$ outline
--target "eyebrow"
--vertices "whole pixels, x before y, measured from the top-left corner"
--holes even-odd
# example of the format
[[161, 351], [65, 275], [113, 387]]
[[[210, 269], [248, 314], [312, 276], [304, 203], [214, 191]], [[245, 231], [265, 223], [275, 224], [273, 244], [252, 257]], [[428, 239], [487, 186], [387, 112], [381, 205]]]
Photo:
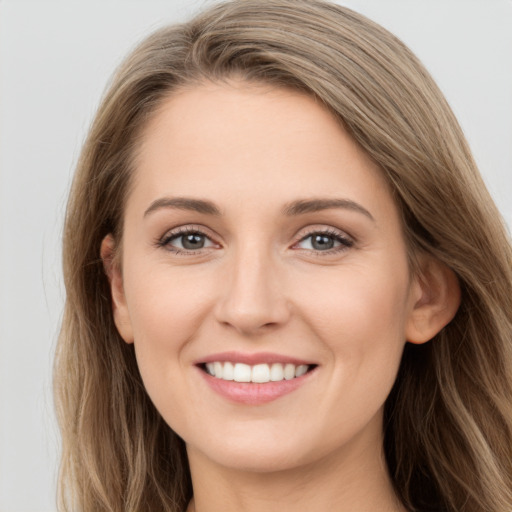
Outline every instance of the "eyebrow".
[[[287, 216], [297, 216], [309, 213], [322, 211], [329, 209], [346, 209], [360, 213], [374, 221], [375, 220], [371, 213], [358, 203], [348, 199], [325, 198], [315, 198], [311, 199], [296, 200], [283, 206], [282, 213]], [[165, 197], [154, 200], [144, 213], [144, 217], [157, 210], [164, 208], [186, 210], [208, 215], [221, 216], [221, 210], [212, 202], [207, 200], [184, 197]]]
[[221, 213], [218, 207], [210, 201], [200, 199], [196, 199], [184, 197], [163, 197], [152, 202], [151, 204], [144, 213], [144, 217], [148, 216], [151, 213], [159, 209], [166, 208], [185, 210], [196, 212], [209, 215], [220, 216]]
[[371, 213], [358, 203], [348, 199], [330, 199], [316, 198], [318, 199], [299, 200], [291, 202], [283, 208], [283, 213], [288, 216], [293, 216], [335, 208], [340, 209], [346, 209], [361, 213], [373, 221], [375, 220]]

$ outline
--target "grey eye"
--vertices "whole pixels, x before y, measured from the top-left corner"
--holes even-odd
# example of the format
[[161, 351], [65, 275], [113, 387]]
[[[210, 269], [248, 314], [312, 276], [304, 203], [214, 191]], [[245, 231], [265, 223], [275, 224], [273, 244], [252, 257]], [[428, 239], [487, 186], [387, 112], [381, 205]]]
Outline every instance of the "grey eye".
[[214, 244], [207, 236], [199, 232], [191, 232], [189, 233], [184, 233], [175, 235], [170, 238], [167, 242], [167, 244], [175, 248], [180, 249], [192, 251], [199, 250], [204, 248], [213, 246]]
[[316, 233], [306, 237], [298, 244], [300, 248], [306, 249], [310, 249], [319, 251], [323, 251], [331, 249], [342, 244], [333, 236], [321, 233]]
[[183, 249], [191, 250], [203, 248], [205, 244], [205, 236], [198, 234], [189, 234], [181, 236]]
[[334, 247], [335, 241], [332, 236], [329, 236], [321, 234], [311, 235], [311, 244], [314, 249], [319, 250], [326, 250], [330, 249]]
[[322, 232], [316, 232], [318, 233], [313, 233], [303, 238], [297, 245], [299, 248], [319, 252], [325, 252], [334, 249], [342, 249], [351, 247], [353, 243], [350, 239], [346, 238], [340, 234], [336, 233]]

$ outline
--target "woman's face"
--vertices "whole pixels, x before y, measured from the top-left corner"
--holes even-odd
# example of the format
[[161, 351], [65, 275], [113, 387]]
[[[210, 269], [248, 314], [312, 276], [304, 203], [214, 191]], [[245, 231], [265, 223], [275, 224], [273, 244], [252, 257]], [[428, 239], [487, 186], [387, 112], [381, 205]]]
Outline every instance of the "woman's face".
[[398, 212], [381, 172], [326, 109], [312, 98], [293, 91], [240, 83], [199, 85], [176, 93], [165, 102], [145, 130], [137, 158], [135, 180], [127, 201], [122, 248], [122, 273], [112, 279], [116, 322], [125, 341], [134, 343], [139, 368], [149, 396], [167, 423], [186, 441], [189, 453], [223, 466], [261, 471], [298, 467], [331, 456], [347, 456], [380, 449], [383, 405], [395, 379], [412, 313], [422, 290], [410, 275]]

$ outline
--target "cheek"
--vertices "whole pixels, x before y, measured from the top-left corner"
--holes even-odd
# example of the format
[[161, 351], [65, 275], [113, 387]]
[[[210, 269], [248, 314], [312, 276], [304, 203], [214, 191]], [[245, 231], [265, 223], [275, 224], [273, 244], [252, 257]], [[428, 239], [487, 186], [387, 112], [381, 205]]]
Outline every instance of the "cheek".
[[139, 268], [134, 272], [125, 274], [132, 276], [132, 280], [127, 280], [125, 289], [135, 338], [141, 343], [155, 345], [162, 344], [167, 347], [176, 345], [191, 337], [195, 332], [205, 311], [206, 303], [211, 300], [211, 290], [209, 284], [209, 280], [202, 276], [200, 271], [191, 276], [190, 272], [172, 268], [162, 264], [146, 270]]
[[162, 413], [172, 404], [186, 410], [180, 403], [187, 394], [185, 388], [186, 382], [183, 376], [191, 360], [187, 356], [187, 348], [200, 334], [207, 314], [211, 293], [204, 279], [191, 279], [186, 272], [166, 267], [143, 270], [139, 264], [137, 272], [125, 272], [131, 279], [126, 279], [125, 290], [134, 336], [135, 351], [139, 370], [148, 393], [158, 410]]
[[367, 269], [364, 273], [353, 269], [336, 279], [317, 279], [302, 296], [303, 314], [307, 328], [314, 330], [312, 336], [321, 341], [329, 363], [326, 369], [329, 375], [326, 386], [326, 391], [317, 401], [318, 421], [323, 430], [322, 436], [326, 441], [334, 439], [342, 443], [354, 435], [379, 414], [396, 378], [405, 342], [405, 329], [407, 284], [404, 279], [380, 278]]
[[302, 315], [308, 319], [308, 324], [316, 328], [326, 337], [331, 340], [339, 339], [340, 348], [351, 340], [357, 340], [357, 345], [363, 348], [368, 345], [373, 346], [380, 339], [390, 341], [389, 336], [393, 334], [399, 337], [400, 341], [404, 341], [405, 323], [407, 316], [408, 290], [408, 280], [403, 270], [399, 275], [390, 268], [380, 268], [376, 265], [360, 266], [347, 266], [336, 272], [319, 274], [297, 289], [296, 294], [301, 310]]
[[[305, 320], [305, 328], [313, 330], [312, 336], [322, 341], [323, 348], [328, 354], [327, 360], [332, 361], [332, 397], [334, 402], [350, 403], [355, 414], [370, 410], [376, 412], [385, 400], [395, 380], [405, 342], [405, 324], [407, 317], [408, 280], [406, 275], [395, 275], [392, 271], [382, 272], [375, 268], [347, 268], [334, 277], [330, 276], [320, 277], [311, 282], [306, 293], [301, 294], [301, 315]], [[353, 408], [356, 403], [362, 407]]]

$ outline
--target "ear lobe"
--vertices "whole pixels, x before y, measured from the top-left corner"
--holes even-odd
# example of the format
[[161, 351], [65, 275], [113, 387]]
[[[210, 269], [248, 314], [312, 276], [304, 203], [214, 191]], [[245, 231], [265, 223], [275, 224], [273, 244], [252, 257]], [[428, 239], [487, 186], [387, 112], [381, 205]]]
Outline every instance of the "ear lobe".
[[104, 268], [110, 284], [114, 322], [121, 337], [128, 343], [133, 343], [133, 332], [129, 313], [126, 301], [124, 290], [122, 274], [116, 255], [116, 246], [113, 236], [110, 234], [103, 239], [100, 250], [100, 253]]
[[460, 305], [461, 295], [459, 283], [455, 274], [448, 266], [429, 256], [422, 262], [420, 274], [416, 276], [413, 286], [417, 291], [414, 298], [414, 303], [406, 325], [406, 338], [410, 343], [420, 344], [429, 341], [445, 327], [454, 317]]

